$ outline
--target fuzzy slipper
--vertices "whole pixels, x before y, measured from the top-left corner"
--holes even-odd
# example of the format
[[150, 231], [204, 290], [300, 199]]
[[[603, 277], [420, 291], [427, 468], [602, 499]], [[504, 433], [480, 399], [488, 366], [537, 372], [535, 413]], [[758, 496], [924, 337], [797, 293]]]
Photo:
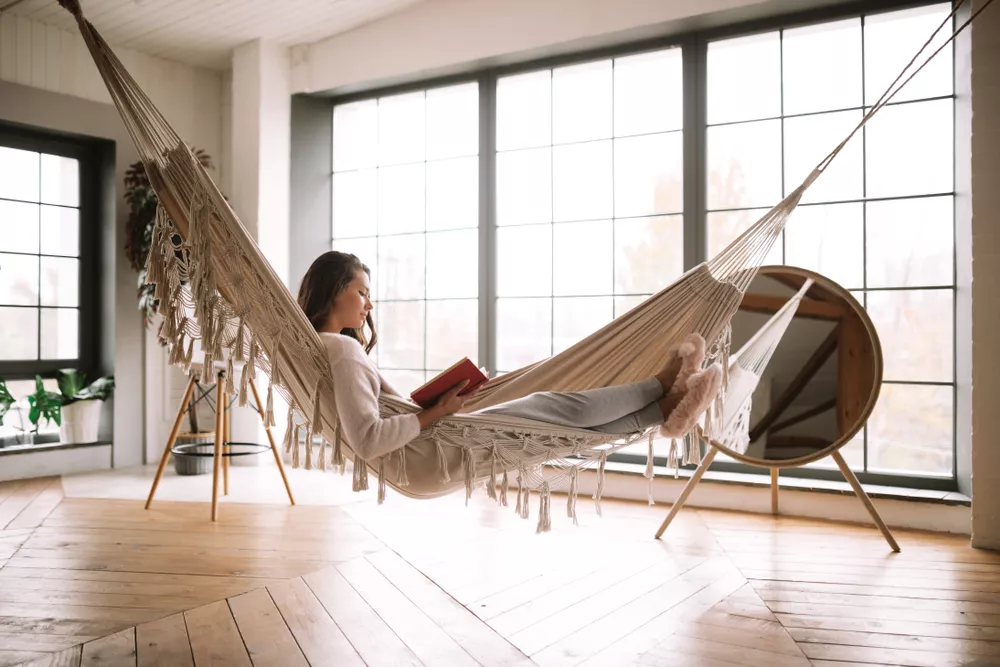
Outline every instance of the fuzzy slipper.
[[681, 358], [681, 368], [668, 394], [687, 390], [690, 377], [700, 369], [706, 354], [706, 343], [703, 337], [696, 333], [689, 333], [684, 339], [677, 349], [677, 353]]
[[667, 438], [680, 438], [692, 430], [701, 414], [705, 412], [715, 398], [721, 388], [723, 376], [722, 367], [718, 362], [703, 371], [694, 373], [687, 381], [687, 392], [675, 409], [669, 414], [666, 420], [660, 427], [660, 434]]

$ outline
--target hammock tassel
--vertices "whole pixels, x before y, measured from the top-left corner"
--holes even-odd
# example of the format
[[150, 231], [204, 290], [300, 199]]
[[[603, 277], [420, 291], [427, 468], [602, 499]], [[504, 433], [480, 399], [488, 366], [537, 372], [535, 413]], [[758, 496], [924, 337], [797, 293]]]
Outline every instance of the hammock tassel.
[[334, 433], [334, 447], [332, 464], [339, 469], [340, 474], [344, 473], [346, 466], [346, 461], [342, 451], [342, 441], [340, 424], [338, 420], [335, 426]]
[[500, 502], [501, 506], [506, 507], [508, 506], [508, 496], [509, 484], [508, 473], [506, 469], [504, 469], [501, 483]]
[[717, 395], [714, 401], [714, 422], [710, 427], [710, 437], [717, 439], [721, 438], [722, 434], [723, 420], [724, 398], [721, 390]]
[[213, 334], [212, 347], [213, 358], [221, 359], [224, 354], [223, 336], [226, 322], [225, 321], [221, 314], [217, 313], [215, 323], [216, 328]]
[[227, 361], [226, 379], [225, 384], [225, 389], [227, 396], [232, 396], [236, 393], [234, 381], [234, 372], [232, 355], [231, 354]]
[[273, 395], [273, 380], [269, 382], [266, 397], [266, 405], [264, 419], [264, 426], [267, 428], [275, 426]]
[[233, 354], [237, 362], [245, 362], [246, 349], [244, 349], [245, 327], [245, 318], [241, 315], [239, 322], [233, 348]]
[[368, 486], [367, 463], [359, 457], [355, 455], [352, 489], [355, 492], [368, 490]]
[[305, 470], [313, 470], [313, 457], [312, 452], [313, 448], [311, 426], [307, 424], [304, 429], [305, 433], [304, 441], [305, 451]]
[[397, 478], [397, 486], [403, 488], [409, 486], [409, 482], [407, 473], [406, 454], [406, 446], [397, 450], [398, 465]]
[[214, 360], [210, 351], [208, 350], [203, 350], [203, 357], [201, 370], [202, 384], [208, 384], [213, 383], [213, 381], [217, 379], [214, 372]]
[[653, 492], [652, 488], [654, 476], [654, 431], [651, 430], [648, 439], [648, 448], [646, 468], [644, 474], [648, 481], [647, 486], [647, 492], [648, 504], [651, 506], [655, 504], [653, 498]]
[[529, 519], [530, 490], [526, 485], [526, 481], [525, 477], [526, 473], [523, 463], [519, 463], [518, 478], [518, 495], [516, 511], [520, 518], [525, 519]]
[[250, 372], [251, 365], [244, 363], [241, 370], [240, 388], [239, 397], [239, 407], [246, 407], [248, 404], [248, 400]]
[[184, 347], [185, 342], [184, 337], [185, 335], [183, 331], [180, 331], [172, 345], [170, 354], [168, 360], [168, 365], [181, 365], [184, 361]]
[[300, 440], [299, 438], [301, 426], [295, 425], [293, 433], [293, 445], [292, 466], [297, 469], [300, 465]]
[[676, 439], [672, 439], [671, 442], [668, 459], [668, 468], [674, 468], [674, 478], [677, 479], [680, 465], [680, 460], [678, 456], [678, 445]]
[[377, 504], [381, 505], [385, 501], [386, 493], [386, 484], [385, 455], [379, 459], [378, 483], [377, 498]]
[[595, 501], [595, 506], [598, 516], [602, 516], [601, 499], [603, 492], [605, 477], [605, 473], [607, 454], [602, 452], [599, 465], [597, 481], [597, 486], [593, 498]]
[[578, 475], [579, 469], [574, 467], [570, 473], [570, 486], [567, 501], [567, 516], [572, 519], [575, 526], [578, 526], [576, 507], [578, 495]]
[[193, 360], [194, 337], [188, 339], [188, 344], [183, 363], [185, 372], [190, 372], [190, 368]]
[[246, 364], [250, 371], [250, 379], [256, 379], [255, 367], [259, 354], [259, 346], [255, 336], [251, 335], [251, 339], [248, 356]]
[[471, 448], [465, 447], [463, 451], [464, 474], [465, 478], [466, 497], [465, 501], [467, 507], [472, 495], [474, 478], [475, 472], [473, 454]]
[[310, 424], [314, 433], [320, 431], [322, 427], [322, 397], [323, 377], [321, 376], [316, 385], [313, 397], [313, 409], [310, 421]]
[[548, 482], [544, 482], [540, 491], [540, 497], [539, 518], [536, 530], [536, 534], [547, 532], [551, 531], [551, 492]]
[[451, 479], [448, 468], [448, 463], [444, 448], [440, 441], [436, 439], [436, 447], [440, 470], [441, 474], [441, 478], [444, 483], [450, 483]]
[[498, 453], [495, 444], [492, 448], [491, 457], [491, 462], [490, 477], [486, 488], [487, 496], [492, 500], [497, 501], [497, 486], [498, 482], [497, 475]]
[[284, 452], [290, 454], [292, 450], [294, 422], [291, 408], [289, 411], [289, 418], [282, 443]]

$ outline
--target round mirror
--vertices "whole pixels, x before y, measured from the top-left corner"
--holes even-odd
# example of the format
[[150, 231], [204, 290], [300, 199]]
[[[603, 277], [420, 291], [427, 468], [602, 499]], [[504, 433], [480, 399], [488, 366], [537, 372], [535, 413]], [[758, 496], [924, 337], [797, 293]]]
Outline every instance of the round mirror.
[[[744, 395], [751, 390], [749, 408], [743, 403], [741, 419], [748, 426], [749, 440], [732, 438], [715, 443], [723, 453], [748, 464], [772, 468], [796, 467], [824, 458], [846, 444], [860, 431], [876, 403], [882, 379], [882, 360], [880, 344], [871, 320], [850, 292], [820, 274], [796, 267], [766, 266], [760, 269], [732, 321], [732, 358], [744, 357], [740, 365], [749, 365], [746, 358], [771, 356], [762, 369], [735, 379], [731, 371], [729, 391], [733, 398], [739, 398], [735, 383], [744, 382]], [[796, 308], [790, 303], [810, 281]], [[726, 404], [727, 414], [741, 406]]]

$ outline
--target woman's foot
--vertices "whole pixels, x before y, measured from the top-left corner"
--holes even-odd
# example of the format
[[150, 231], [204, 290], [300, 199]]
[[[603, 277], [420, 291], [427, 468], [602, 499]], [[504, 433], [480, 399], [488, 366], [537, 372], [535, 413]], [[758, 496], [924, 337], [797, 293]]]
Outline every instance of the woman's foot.
[[665, 367], [655, 376], [663, 388], [664, 395], [668, 396], [673, 393], [682, 392], [687, 389], [687, 381], [700, 367], [704, 359], [706, 346], [704, 339], [697, 332], [686, 335], [682, 342], [676, 349], [671, 351], [670, 359]]
[[680, 438], [692, 430], [700, 417], [714, 400], [721, 388], [723, 374], [721, 365], [717, 363], [702, 371], [694, 373], [686, 380], [686, 390], [669, 394], [659, 401], [659, 405], [664, 416], [664, 422], [660, 428], [661, 436], [671, 438]]

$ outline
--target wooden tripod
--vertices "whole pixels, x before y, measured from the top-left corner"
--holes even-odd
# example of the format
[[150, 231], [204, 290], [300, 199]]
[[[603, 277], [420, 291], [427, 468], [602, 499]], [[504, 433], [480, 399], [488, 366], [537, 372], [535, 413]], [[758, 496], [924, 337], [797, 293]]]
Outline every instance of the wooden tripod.
[[[844, 476], [871, 516], [874, 522], [893, 551], [899, 552], [900, 548], [890, 531], [882, 519], [854, 473], [838, 451], [833, 451], [831, 455]], [[655, 538], [659, 539], [685, 503], [719, 451], [714, 445], [710, 444], [709, 450], [673, 505], [668, 514], [655, 534]], [[771, 497], [773, 514], [778, 514], [778, 468], [771, 468]]]
[[[216, 377], [216, 421], [214, 434], [212, 503], [211, 518], [213, 522], [218, 520], [218, 485], [220, 468], [222, 469], [224, 480], [224, 495], [228, 495], [229, 449], [229, 419], [228, 396], [225, 390], [225, 370], [220, 370]], [[196, 385], [196, 374], [192, 372], [160, 461], [145, 507], [149, 509], [162, 476], [168, 459], [177, 437]], [[285, 487], [291, 505], [296, 505], [282, 462], [280, 453], [270, 428], [265, 426], [266, 432], [275, 461]], [[264, 409], [253, 379], [249, 379], [249, 383], [260, 419], [264, 421]]]

